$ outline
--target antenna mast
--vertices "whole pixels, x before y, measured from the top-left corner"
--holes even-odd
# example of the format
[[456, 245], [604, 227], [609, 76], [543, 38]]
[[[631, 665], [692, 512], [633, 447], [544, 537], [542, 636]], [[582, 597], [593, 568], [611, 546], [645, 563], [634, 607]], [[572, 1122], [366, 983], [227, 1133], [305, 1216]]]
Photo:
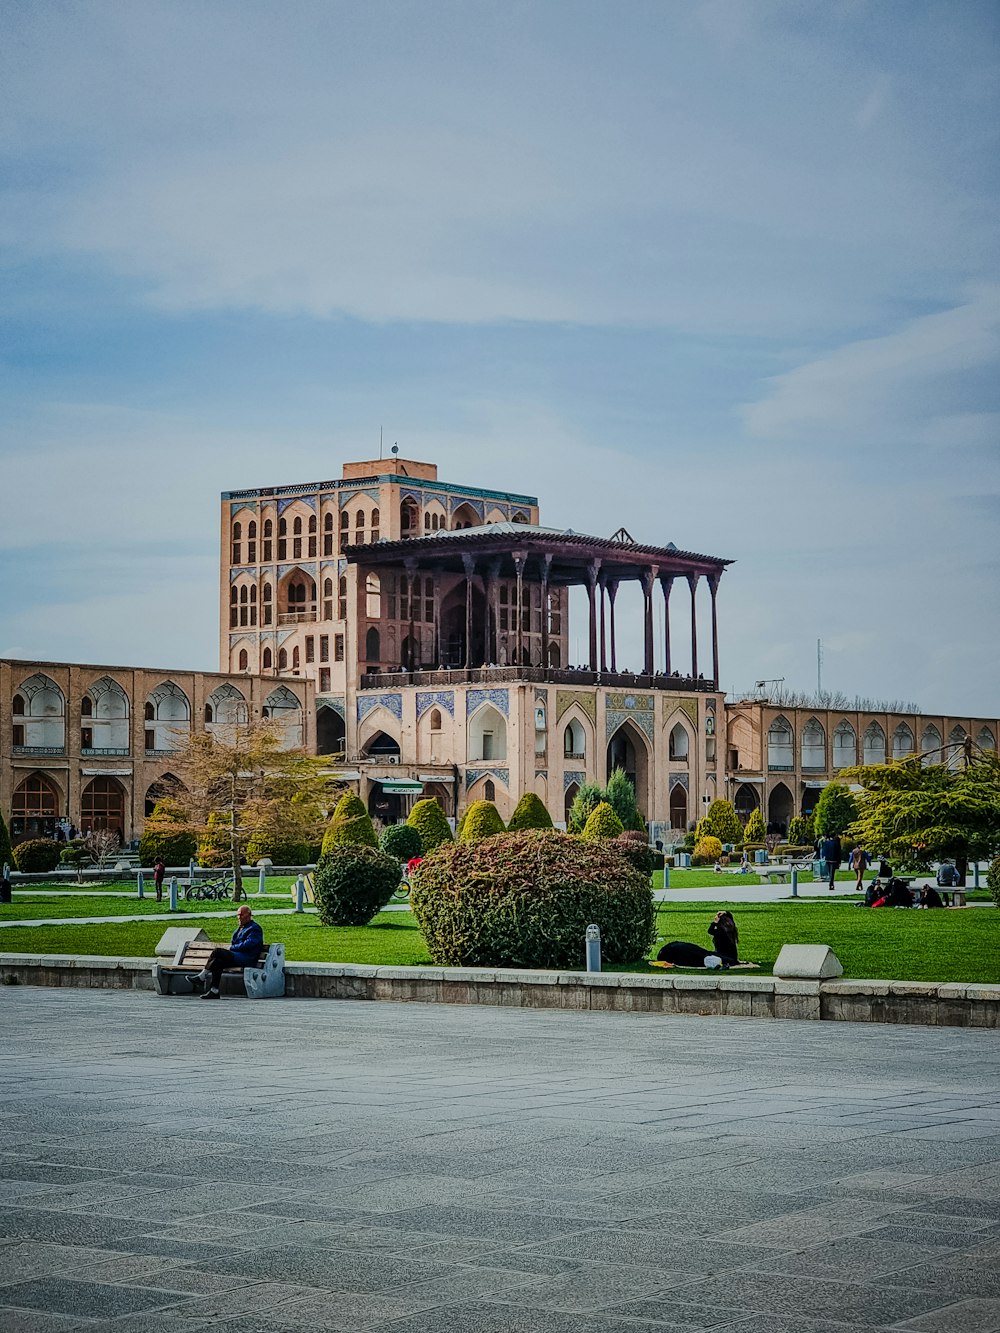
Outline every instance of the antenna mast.
[[821, 695], [822, 691], [822, 648], [821, 639], [817, 639], [817, 693]]

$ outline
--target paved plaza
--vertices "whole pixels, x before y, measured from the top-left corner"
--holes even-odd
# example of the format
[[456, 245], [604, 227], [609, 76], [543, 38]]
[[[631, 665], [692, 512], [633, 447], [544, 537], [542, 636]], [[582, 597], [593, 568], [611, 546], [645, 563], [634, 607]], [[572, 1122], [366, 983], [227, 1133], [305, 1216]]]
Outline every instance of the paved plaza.
[[4, 988], [0, 991], [0, 1330], [16, 1333], [82, 1329], [255, 1333], [374, 1329], [384, 1333], [617, 1333], [647, 1329], [753, 1333], [829, 1333], [892, 1328], [918, 1333], [983, 1333], [1000, 1329], [1000, 1034], [985, 1031], [343, 1002], [165, 1001], [144, 993]]

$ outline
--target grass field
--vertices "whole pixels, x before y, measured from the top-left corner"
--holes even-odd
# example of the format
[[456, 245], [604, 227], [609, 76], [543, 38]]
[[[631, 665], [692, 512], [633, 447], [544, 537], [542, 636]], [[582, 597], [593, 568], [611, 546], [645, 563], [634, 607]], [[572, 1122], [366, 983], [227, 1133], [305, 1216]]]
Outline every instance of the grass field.
[[[734, 911], [741, 935], [741, 956], [761, 964], [760, 974], [768, 975], [783, 943], [823, 943], [833, 948], [849, 977], [1000, 983], [1000, 912], [978, 908], [955, 911], [867, 911], [844, 901], [803, 901], [735, 905]], [[429, 964], [431, 960], [412, 916], [406, 912], [381, 913], [368, 928], [326, 928], [315, 915], [262, 918], [266, 938], [284, 941], [289, 961], [332, 961], [395, 965]], [[124, 922], [120, 924], [13, 927], [0, 931], [0, 952], [102, 954], [151, 957], [164, 928], [159, 922]], [[683, 939], [709, 946], [707, 924], [723, 904], [665, 904], [658, 910], [658, 933], [664, 940]], [[228, 939], [231, 924], [201, 913], [207, 933], [220, 940]], [[658, 971], [647, 964], [638, 964], [627, 971]]]

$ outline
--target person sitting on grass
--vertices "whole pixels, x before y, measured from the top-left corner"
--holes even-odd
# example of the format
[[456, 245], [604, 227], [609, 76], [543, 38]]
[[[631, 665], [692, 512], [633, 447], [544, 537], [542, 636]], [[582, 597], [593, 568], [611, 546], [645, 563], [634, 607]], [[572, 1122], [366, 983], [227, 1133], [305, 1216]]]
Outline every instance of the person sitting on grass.
[[703, 968], [707, 969], [756, 968], [757, 964], [738, 960], [738, 931], [732, 914], [727, 911], [719, 911], [707, 927], [715, 948], [710, 950], [696, 944], [684, 941], [670, 941], [658, 952], [656, 965], [668, 967]]
[[734, 918], [727, 909], [717, 913], [708, 927], [708, 933], [712, 938], [715, 948], [715, 952], [722, 960], [724, 966], [734, 966], [739, 960], [739, 936]]
[[221, 973], [228, 968], [242, 968], [256, 966], [264, 945], [262, 927], [253, 919], [251, 908], [242, 904], [237, 911], [238, 925], [232, 936], [230, 948], [218, 947], [212, 950], [203, 971], [188, 978], [194, 988], [207, 986], [200, 998], [205, 999], [220, 999]]
[[930, 885], [925, 885], [921, 888], [920, 895], [920, 906], [924, 908], [944, 908], [944, 902], [936, 888]]

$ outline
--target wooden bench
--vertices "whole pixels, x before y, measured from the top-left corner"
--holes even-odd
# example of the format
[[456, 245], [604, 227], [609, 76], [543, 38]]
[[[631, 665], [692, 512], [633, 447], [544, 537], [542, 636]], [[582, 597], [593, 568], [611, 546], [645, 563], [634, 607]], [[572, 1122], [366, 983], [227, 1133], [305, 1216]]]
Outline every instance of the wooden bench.
[[[242, 977], [247, 997], [253, 999], [282, 997], [285, 991], [285, 979], [284, 974], [285, 952], [283, 944], [271, 944], [263, 947], [255, 965], [242, 968], [234, 967], [223, 970], [223, 977]], [[183, 942], [171, 962], [155, 962], [152, 972], [155, 989], [158, 995], [196, 994], [186, 981], [178, 992], [171, 988], [175, 978], [185, 978], [203, 970], [212, 951], [216, 948], [229, 946], [203, 940]]]

